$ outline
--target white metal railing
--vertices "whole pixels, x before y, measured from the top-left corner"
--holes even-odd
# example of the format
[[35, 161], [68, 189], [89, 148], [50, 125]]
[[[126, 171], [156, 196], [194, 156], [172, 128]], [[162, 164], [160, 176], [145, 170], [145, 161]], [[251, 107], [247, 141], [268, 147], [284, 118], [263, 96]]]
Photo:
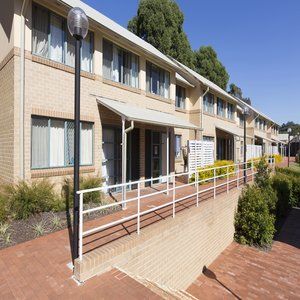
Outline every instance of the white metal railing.
[[[235, 182], [238, 189], [240, 185], [240, 180], [244, 178], [244, 172], [252, 171], [250, 173], [245, 175], [253, 180], [256, 173], [254, 167], [254, 163], [260, 160], [252, 160], [251, 162], [247, 162], [210, 168], [210, 167], [193, 172], [188, 172], [177, 174], [173, 174], [142, 180], [94, 188], [78, 191], [80, 200], [79, 213], [79, 259], [82, 260], [83, 250], [83, 238], [94, 233], [99, 232], [110, 227], [117, 225], [136, 218], [137, 220], [137, 234], [140, 234], [140, 220], [141, 216], [168, 206], [172, 205], [172, 214], [174, 219], [176, 212], [176, 203], [192, 197], [196, 197], [196, 206], [199, 206], [199, 197], [201, 193], [213, 190], [213, 197], [216, 198], [216, 191], [218, 187], [225, 186], [228, 194], [230, 187], [230, 183]], [[129, 202], [137, 201], [137, 211], [133, 214], [94, 228], [84, 231], [83, 230], [83, 218], [85, 214], [87, 214], [116, 206], [120, 206]], [[103, 205], [97, 207], [84, 210], [83, 207], [83, 202], [84, 194], [92, 192], [101, 191], [119, 188], [125, 188], [132, 185], [137, 185], [137, 196], [125, 200]], [[141, 211], [141, 200], [157, 195], [162, 194], [167, 194], [172, 190], [172, 200], [168, 202], [143, 211]], [[147, 194], [141, 195], [141, 185], [149, 182], [156, 181], [160, 182], [161, 177], [168, 178], [167, 182], [172, 184], [171, 189], [168, 184], [166, 189], [157, 191]], [[176, 191], [187, 187], [190, 186], [194, 186], [197, 188], [189, 194], [176, 199]], [[190, 178], [194, 175], [195, 181], [184, 184], [176, 185], [176, 177], [187, 176]], [[199, 172], [206, 172], [209, 171], [213, 171], [213, 176], [211, 177], [199, 180]], [[198, 185], [205, 182], [213, 182], [212, 186], [200, 190]], [[218, 169], [227, 168], [226, 174], [216, 175]], [[274, 167], [275, 162], [274, 158], [268, 158], [268, 162], [271, 167]], [[219, 184], [217, 184], [217, 179], [221, 178], [226, 178], [226, 181]], [[231, 175], [235, 175], [234, 179], [230, 179]], [[230, 172], [228, 171], [233, 167], [234, 171]]]

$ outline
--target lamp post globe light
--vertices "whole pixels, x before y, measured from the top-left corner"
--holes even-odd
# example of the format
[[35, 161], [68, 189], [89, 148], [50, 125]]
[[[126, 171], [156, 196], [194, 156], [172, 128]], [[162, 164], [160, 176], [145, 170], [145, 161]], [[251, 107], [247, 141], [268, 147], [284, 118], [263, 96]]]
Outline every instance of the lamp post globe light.
[[73, 215], [73, 259], [78, 258], [79, 254], [79, 195], [76, 193], [79, 189], [79, 178], [80, 156], [80, 81], [81, 59], [81, 42], [86, 36], [88, 32], [89, 23], [86, 14], [81, 8], [75, 7], [69, 11], [67, 19], [67, 23], [70, 34], [75, 38], [75, 89], [74, 96], [75, 94], [74, 117], [74, 184], [74, 192]]
[[289, 128], [287, 129], [288, 135], [288, 168], [290, 165], [290, 138], [292, 130], [293, 129]]
[[246, 123], [247, 117], [250, 113], [250, 109], [246, 106], [245, 105], [243, 109], [244, 125], [244, 182], [246, 185], [247, 179], [247, 151], [246, 134]]

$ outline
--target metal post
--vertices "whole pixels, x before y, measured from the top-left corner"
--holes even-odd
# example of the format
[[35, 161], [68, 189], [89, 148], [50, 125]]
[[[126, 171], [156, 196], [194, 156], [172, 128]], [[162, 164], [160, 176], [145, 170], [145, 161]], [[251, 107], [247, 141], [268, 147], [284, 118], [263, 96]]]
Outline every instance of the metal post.
[[122, 187], [122, 209], [126, 209], [126, 203], [123, 201], [126, 201], [126, 184], [125, 186], [126, 180], [126, 173], [127, 175], [126, 168], [126, 140], [125, 123], [125, 119], [126, 118], [122, 117], [122, 184], [124, 184]]
[[83, 193], [81, 193], [80, 196], [79, 213], [79, 259], [82, 260], [83, 246]]
[[137, 233], [139, 236], [140, 232], [140, 182], [138, 182], [138, 197], [137, 202], [138, 200], [137, 207], [137, 215], [138, 213], [137, 218]]
[[247, 164], [247, 156], [246, 154], [247, 150], [246, 137], [246, 115], [244, 112], [244, 182], [246, 185], [247, 179], [247, 172], [246, 168]]
[[290, 132], [288, 135], [288, 168], [290, 165]]
[[176, 185], [175, 174], [173, 177], [173, 218], [175, 218], [175, 204], [176, 190]]
[[216, 197], [216, 169], [214, 169], [214, 200]]
[[195, 174], [196, 190], [196, 194], [197, 192], [196, 197], [196, 204], [198, 208], [199, 205], [199, 175], [197, 171], [197, 169]]
[[74, 127], [74, 194], [73, 215], [74, 213], [73, 220], [73, 251], [74, 259], [78, 258], [79, 253], [79, 196], [76, 191], [79, 191], [79, 177], [80, 155], [80, 81], [81, 57], [80, 53], [81, 45], [81, 39], [77, 38], [75, 42], [75, 97], [74, 114], [75, 118]]
[[239, 176], [240, 170], [240, 166], [238, 163], [238, 167], [237, 178], [237, 189], [239, 189], [239, 183], [240, 177]]
[[227, 193], [229, 193], [229, 166], [227, 166]]
[[166, 144], [167, 142], [166, 149], [167, 153], [166, 158], [167, 156], [166, 164], [167, 164], [166, 168], [167, 178], [167, 195], [169, 195], [169, 127], [167, 127], [167, 139]]

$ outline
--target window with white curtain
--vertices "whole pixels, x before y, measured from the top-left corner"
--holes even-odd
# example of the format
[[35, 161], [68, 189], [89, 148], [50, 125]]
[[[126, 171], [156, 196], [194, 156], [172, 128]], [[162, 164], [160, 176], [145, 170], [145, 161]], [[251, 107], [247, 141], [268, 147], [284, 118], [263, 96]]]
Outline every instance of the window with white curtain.
[[217, 99], [217, 115], [222, 117], [225, 118], [225, 103], [222, 99], [218, 98]]
[[209, 114], [214, 114], [214, 95], [210, 93], [207, 93], [203, 98], [203, 104], [204, 112], [211, 113]]
[[159, 95], [165, 98], [169, 98], [170, 96], [170, 73], [160, 68], [154, 64], [147, 61], [146, 66], [146, 91], [154, 94]]
[[137, 88], [139, 87], [139, 79], [138, 81], [139, 73], [139, 60], [138, 56], [122, 48], [103, 38], [103, 74], [104, 78], [108, 79], [130, 86]]
[[186, 89], [180, 86], [176, 85], [176, 97], [175, 106], [179, 108], [185, 109], [186, 90]]
[[[37, 4], [33, 4], [33, 19], [32, 42], [32, 53], [73, 67], [75, 66], [75, 40], [70, 34], [67, 28], [67, 23], [66, 19]], [[82, 42], [81, 53], [81, 69], [88, 72], [92, 72], [93, 44], [93, 35], [90, 31]]]
[[[72, 166], [74, 163], [74, 122], [65, 120], [40, 117], [32, 117], [31, 153], [31, 165], [33, 169], [61, 167]], [[80, 145], [80, 165], [93, 165], [93, 123], [81, 122]]]
[[182, 136], [180, 135], [175, 135], [175, 158], [180, 158], [181, 156], [182, 140]]
[[227, 103], [227, 118], [231, 120], [234, 120], [234, 105], [230, 103]]

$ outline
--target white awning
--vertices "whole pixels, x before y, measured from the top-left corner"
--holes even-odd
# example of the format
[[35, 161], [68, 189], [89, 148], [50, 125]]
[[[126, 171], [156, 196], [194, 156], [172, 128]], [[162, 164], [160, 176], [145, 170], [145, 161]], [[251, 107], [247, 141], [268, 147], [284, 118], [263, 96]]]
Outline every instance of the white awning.
[[133, 121], [150, 124], [154, 124], [160, 126], [164, 126], [180, 128], [191, 129], [196, 130], [200, 130], [200, 128], [185, 120], [168, 113], [158, 111], [153, 109], [147, 108], [143, 108], [130, 104], [106, 98], [101, 97], [97, 97], [97, 102], [102, 105], [129, 121]]

